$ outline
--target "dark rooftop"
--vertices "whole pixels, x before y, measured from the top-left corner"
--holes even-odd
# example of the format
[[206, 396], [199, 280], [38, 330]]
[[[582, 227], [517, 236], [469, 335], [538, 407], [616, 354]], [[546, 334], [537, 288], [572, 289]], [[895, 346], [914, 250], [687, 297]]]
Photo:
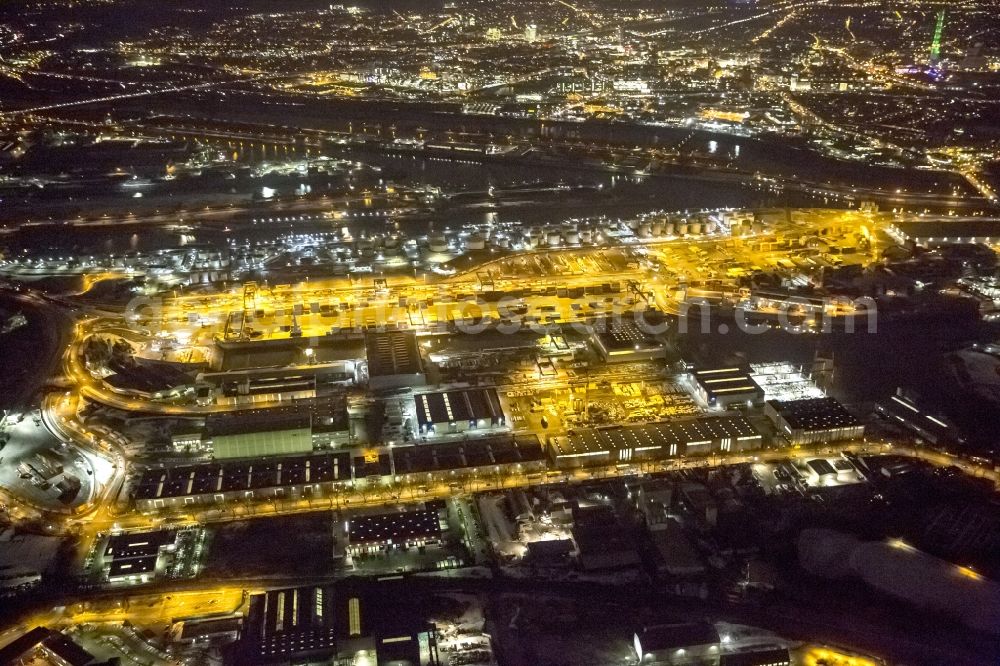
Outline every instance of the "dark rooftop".
[[992, 220], [956, 220], [954, 221], [931, 221], [897, 222], [893, 225], [909, 239], [917, 240], [931, 238], [943, 239], [948, 238], [958, 242], [963, 238], [980, 237], [1000, 237], [1000, 222]]
[[428, 510], [405, 511], [382, 514], [357, 516], [350, 521], [349, 539], [352, 544], [379, 543], [396, 543], [425, 538], [437, 538], [441, 534], [438, 512]]
[[720, 643], [720, 636], [712, 624], [705, 622], [696, 623], [666, 624], [645, 627], [637, 633], [644, 652], [653, 652]]
[[153, 556], [157, 555], [159, 548], [173, 541], [175, 532], [168, 530], [160, 530], [154, 532], [132, 533], [126, 533], [114, 535], [109, 538], [104, 557], [111, 557], [117, 560], [122, 559]]
[[859, 425], [859, 421], [834, 398], [810, 398], [797, 400], [781, 401], [773, 400], [768, 402], [793, 430], [805, 430], [809, 431], [851, 427]]
[[132, 490], [132, 498], [139, 500], [147, 500], [339, 481], [343, 482], [376, 474], [387, 475], [392, 468], [389, 456], [395, 461], [396, 474], [424, 473], [507, 464], [541, 462], [545, 454], [536, 435], [513, 436], [508, 434], [462, 441], [399, 446], [379, 455], [378, 461], [368, 464], [362, 455], [352, 459], [352, 452], [344, 451], [269, 458], [265, 460], [230, 460], [175, 467], [150, 468], [144, 471]]
[[239, 640], [224, 649], [224, 664], [241, 665], [299, 662], [309, 659], [326, 660], [335, 655], [339, 644], [357, 638], [374, 637], [380, 664], [392, 659], [415, 663], [419, 663], [418, 634], [432, 629], [426, 619], [426, 601], [421, 594], [395, 580], [383, 581], [344, 580], [335, 584], [273, 590], [251, 596], [246, 620]]
[[373, 377], [380, 376], [418, 374], [422, 372], [422, 366], [417, 345], [415, 332], [411, 330], [390, 330], [384, 331], [369, 332], [365, 338], [369, 375]]
[[492, 423], [502, 420], [503, 413], [496, 390], [492, 388], [470, 388], [450, 391], [423, 393], [415, 396], [418, 425], [423, 426], [444, 423], [467, 421], [486, 421]]
[[658, 342], [640, 328], [636, 322], [629, 319], [608, 318], [602, 321], [595, 322], [594, 330], [602, 346], [610, 353], [654, 348], [660, 346]]
[[113, 578], [126, 576], [146, 574], [154, 571], [158, 557], [155, 555], [150, 556], [130, 558], [126, 559], [114, 560], [111, 564], [109, 571], [109, 577]]

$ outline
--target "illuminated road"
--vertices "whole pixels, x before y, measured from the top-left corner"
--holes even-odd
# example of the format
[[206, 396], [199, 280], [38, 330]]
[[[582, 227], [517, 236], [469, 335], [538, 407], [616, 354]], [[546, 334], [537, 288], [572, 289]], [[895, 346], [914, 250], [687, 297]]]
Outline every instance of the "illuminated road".
[[43, 111], [129, 100], [152, 96], [210, 88], [218, 86], [263, 79], [265, 76], [259, 76], [237, 78], [223, 81], [215, 81], [128, 93], [50, 104], [4, 112], [0, 113], [0, 119], [21, 116]]

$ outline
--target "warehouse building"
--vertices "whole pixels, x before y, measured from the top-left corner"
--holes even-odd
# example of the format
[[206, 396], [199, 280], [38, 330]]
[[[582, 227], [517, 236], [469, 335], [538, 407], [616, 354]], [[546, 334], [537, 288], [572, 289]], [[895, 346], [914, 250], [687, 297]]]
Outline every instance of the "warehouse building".
[[728, 409], [732, 407], [759, 406], [764, 402], [764, 391], [752, 378], [748, 368], [737, 366], [733, 367], [692, 369], [688, 376], [696, 399], [710, 409]]
[[206, 425], [206, 438], [210, 440], [214, 457], [219, 460], [235, 458], [257, 458], [265, 456], [286, 455], [311, 452], [313, 448], [311, 415], [294, 409], [265, 409], [245, 411], [216, 416], [209, 419]]
[[350, 520], [348, 532], [349, 544], [347, 549], [349, 554], [373, 553], [389, 549], [406, 549], [439, 543], [442, 532], [438, 512], [434, 510], [416, 510], [412, 511], [358, 516]]
[[276, 457], [265, 460], [226, 460], [217, 462], [182, 466], [145, 469], [132, 487], [131, 496], [139, 512], [192, 505], [219, 504], [229, 501], [318, 495], [352, 482], [352, 460], [349, 451], [298, 456]]
[[664, 358], [666, 349], [664, 344], [642, 329], [636, 321], [630, 319], [614, 317], [595, 322], [592, 328], [591, 338], [598, 352], [605, 362], [630, 362]]
[[345, 393], [338, 392], [322, 397], [299, 400], [286, 407], [249, 409], [208, 416], [202, 428], [192, 422], [182, 422], [172, 432], [172, 442], [176, 450], [212, 449], [215, 459], [256, 458], [274, 455], [291, 455], [308, 452], [317, 448], [338, 447], [350, 443], [350, 434]]
[[655, 556], [654, 560], [657, 571], [660, 575], [675, 577], [686, 577], [699, 576], [705, 573], [706, 568], [693, 545], [678, 522], [672, 518], [668, 518], [665, 522], [650, 526], [650, 536], [655, 549]]
[[170, 530], [161, 530], [153, 532], [111, 534], [104, 551], [104, 564], [109, 582], [118, 582], [129, 580], [144, 580], [154, 574], [162, 551], [175, 548], [175, 532]]
[[396, 388], [423, 386], [426, 380], [414, 330], [369, 331], [365, 337], [365, 343], [368, 365], [369, 385], [372, 390], [384, 390]]
[[430, 435], [503, 427], [507, 422], [495, 388], [473, 388], [457, 390], [416, 394], [415, 399], [418, 430], [421, 435]]
[[438, 666], [439, 662], [435, 628], [417, 609], [427, 606], [409, 590], [404, 593], [398, 580], [363, 581], [347, 580], [335, 584], [273, 590], [251, 595], [247, 614], [238, 640], [223, 649], [223, 664], [237, 666], [264, 664], [336, 663], [407, 666]]
[[733, 414], [633, 425], [619, 425], [572, 431], [566, 436], [550, 437], [549, 442], [549, 455], [556, 467], [567, 468], [655, 460], [759, 448], [762, 444], [762, 437], [743, 415]]
[[577, 562], [581, 569], [589, 571], [631, 568], [641, 564], [641, 559], [631, 530], [622, 524], [613, 508], [608, 505], [599, 505], [585, 507], [577, 506], [573, 508], [573, 521], [572, 536], [577, 549]]
[[720, 659], [721, 639], [713, 624], [706, 622], [676, 624], [664, 624], [644, 627], [634, 634], [634, 648], [641, 664], [659, 664], [677, 666], [684, 664], [718, 665]]
[[965, 444], [965, 438], [954, 424], [942, 414], [927, 410], [918, 396], [898, 388], [895, 394], [875, 404], [875, 411], [884, 417], [908, 429], [921, 439], [933, 445], [960, 446]]
[[100, 660], [74, 641], [70, 636], [42, 626], [37, 626], [12, 641], [0, 649], [0, 664], [8, 665], [19, 664], [55, 664], [61, 666], [111, 666], [118, 663], [118, 659]]
[[990, 220], [957, 220], [944, 222], [895, 222], [888, 227], [887, 233], [900, 243], [909, 243], [929, 247], [952, 244], [974, 244], [995, 245], [1000, 242], [1000, 223]]
[[864, 426], [834, 398], [824, 397], [784, 401], [773, 400], [766, 402], [764, 412], [775, 425], [779, 432], [793, 444], [798, 445], [820, 443], [862, 438], [864, 434]]
[[131, 496], [137, 510], [145, 512], [190, 505], [208, 505], [236, 501], [254, 501], [271, 499], [321, 497], [339, 488], [387, 482], [393, 480], [403, 483], [455, 482], [466, 476], [541, 472], [546, 466], [545, 452], [537, 436], [506, 434], [463, 441], [351, 450], [267, 458], [263, 460], [233, 459], [193, 465], [145, 469], [132, 487]]

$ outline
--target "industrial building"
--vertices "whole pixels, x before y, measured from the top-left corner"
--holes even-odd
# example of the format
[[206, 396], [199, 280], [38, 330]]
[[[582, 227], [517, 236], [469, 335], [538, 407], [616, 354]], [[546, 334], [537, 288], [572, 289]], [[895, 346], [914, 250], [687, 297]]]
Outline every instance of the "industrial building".
[[424, 435], [439, 434], [500, 427], [506, 425], [506, 419], [495, 388], [471, 388], [465, 389], [418, 394], [414, 396], [419, 434]]
[[[336, 447], [349, 443], [350, 437], [345, 396], [342, 392], [323, 397], [298, 401], [291, 406], [237, 411], [208, 417], [199, 444], [211, 448], [216, 459], [253, 458], [275, 455], [291, 455], [309, 452], [317, 448]], [[188, 445], [195, 440], [192, 435], [179, 434], [180, 440]], [[181, 433], [193, 430], [190, 426], [185, 426]]]
[[786, 312], [791, 314], [812, 315], [823, 313], [831, 306], [831, 302], [825, 297], [807, 295], [795, 292], [775, 289], [755, 289], [750, 293], [749, 304], [753, 310], [768, 312]]
[[268, 409], [233, 413], [213, 417], [208, 421], [206, 435], [211, 442], [214, 457], [220, 460], [234, 458], [258, 458], [263, 456], [286, 455], [311, 452], [313, 448], [311, 420], [308, 415], [295, 410], [276, 410]]
[[695, 664], [702, 666], [719, 664], [720, 657], [721, 639], [718, 632], [712, 624], [707, 622], [664, 624], [644, 627], [634, 633], [634, 648], [641, 664], [659, 664], [677, 666], [688, 664]]
[[329, 585], [272, 590], [252, 595], [249, 600], [249, 608], [238, 640], [223, 650], [223, 664], [237, 666], [267, 664], [342, 663], [402, 666], [435, 666], [439, 664], [436, 630], [416, 609], [422, 606], [411, 589], [404, 594], [397, 580], [368, 581], [352, 580]]
[[733, 367], [692, 369], [689, 374], [689, 380], [696, 398], [709, 409], [727, 409], [731, 407], [758, 406], [762, 404], [764, 399], [764, 391], [752, 377], [748, 368], [737, 366]]
[[977, 244], [994, 245], [1000, 242], [1000, 224], [991, 220], [954, 220], [956, 221], [938, 222], [934, 221], [894, 222], [887, 228], [887, 233], [900, 243], [909, 243], [928, 247], [952, 244]]
[[614, 317], [596, 321], [592, 327], [591, 340], [605, 362], [630, 362], [664, 358], [666, 349], [664, 343], [656, 339], [640, 327], [639, 323], [630, 319]]
[[245, 501], [320, 496], [339, 487], [368, 483], [382, 483], [394, 479], [403, 483], [424, 483], [456, 480], [468, 475], [480, 475], [541, 472], [546, 467], [546, 456], [536, 435], [500, 435], [458, 442], [447, 442], [367, 449], [354, 449], [294, 456], [278, 456], [262, 460], [233, 459], [193, 465], [145, 469], [132, 486], [131, 497], [139, 512], [190, 505], [217, 504], [235, 500]]
[[577, 548], [577, 562], [581, 569], [588, 571], [619, 569], [638, 566], [641, 561], [631, 530], [621, 524], [613, 508], [608, 505], [597, 505], [586, 507], [574, 506], [572, 536]]
[[131, 496], [139, 512], [190, 505], [220, 503], [228, 501], [316, 495], [349, 482], [352, 477], [352, 460], [349, 452], [340, 452], [287, 457], [277, 457], [264, 460], [230, 460], [192, 465], [145, 469], [132, 487]]
[[365, 336], [365, 345], [368, 364], [369, 387], [374, 391], [397, 388], [421, 386], [426, 383], [422, 362], [416, 340], [416, 333], [412, 330], [369, 331]]
[[60, 666], [111, 666], [118, 663], [117, 658], [106, 661], [100, 660], [77, 643], [67, 635], [45, 627], [38, 626], [18, 637], [0, 650], [0, 664], [8, 665], [19, 664], [54, 664]]
[[412, 511], [359, 516], [352, 518], [349, 524], [348, 535], [349, 541], [348, 552], [352, 554], [370, 553], [391, 548], [405, 549], [439, 543], [442, 532], [438, 512], [433, 510], [416, 510]]
[[104, 559], [108, 580], [112, 582], [139, 579], [150, 576], [155, 572], [161, 551], [173, 548], [175, 543], [175, 532], [167, 529], [151, 532], [114, 534], [109, 537], [104, 552]]
[[815, 488], [850, 485], [864, 482], [865, 478], [851, 462], [846, 457], [821, 457], [797, 461], [794, 465], [808, 488]]
[[251, 403], [255, 396], [279, 394], [286, 398], [309, 398], [338, 387], [349, 387], [355, 383], [357, 367], [355, 360], [337, 360], [314, 365], [285, 368], [243, 368], [229, 369], [223, 372], [203, 373], [199, 378], [201, 382], [211, 386], [215, 394], [237, 403]]
[[779, 432], [794, 445], [812, 444], [861, 438], [864, 434], [864, 426], [834, 398], [826, 397], [784, 401], [772, 400], [765, 404], [764, 412], [775, 425]]
[[550, 437], [549, 442], [549, 453], [553, 463], [560, 468], [602, 465], [679, 457], [759, 448], [762, 444], [762, 437], [742, 415], [732, 414], [632, 425], [617, 425], [571, 431], [566, 436]]
[[655, 562], [658, 574], [674, 577], [684, 577], [699, 576], [705, 573], [706, 568], [695, 548], [679, 523], [674, 518], [669, 518], [663, 522], [649, 526], [651, 538], [656, 551]]
[[877, 413], [909, 430], [922, 440], [935, 445], [961, 445], [965, 443], [965, 439], [954, 424], [941, 414], [931, 413], [921, 405], [920, 397], [899, 388], [896, 393], [888, 398], [875, 404], [875, 409]]
[[630, 488], [630, 496], [634, 498], [637, 507], [642, 514], [656, 551], [656, 566], [658, 573], [675, 577], [700, 575], [706, 570], [697, 552], [680, 525], [670, 513], [675, 499], [675, 487], [673, 482], [665, 479], [652, 479], [642, 481]]
[[404, 482], [453, 481], [460, 475], [478, 475], [482, 476], [515, 473], [528, 474], [545, 470], [545, 453], [537, 435], [499, 435], [456, 442], [415, 445], [396, 447], [389, 450], [395, 477]]

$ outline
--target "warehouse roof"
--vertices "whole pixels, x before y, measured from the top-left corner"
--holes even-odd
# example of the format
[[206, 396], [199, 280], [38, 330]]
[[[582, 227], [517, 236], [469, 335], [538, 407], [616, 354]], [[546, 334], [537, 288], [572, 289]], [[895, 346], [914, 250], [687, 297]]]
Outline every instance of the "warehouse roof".
[[139, 575], [153, 572], [158, 558], [155, 554], [150, 556], [113, 560], [109, 570], [109, 577], [114, 578], [124, 576]]
[[422, 366], [417, 345], [415, 332], [411, 330], [388, 330], [371, 332], [366, 335], [365, 341], [369, 372], [369, 376], [377, 376], [418, 374], [422, 372]]
[[350, 521], [349, 539], [352, 544], [381, 543], [400, 543], [417, 539], [440, 537], [441, 532], [439, 519], [437, 511], [425, 510], [381, 514], [357, 516]]
[[707, 622], [698, 622], [694, 623], [667, 624], [644, 627], [637, 633], [641, 647], [646, 653], [720, 643], [720, 637], [714, 626]]
[[275, 457], [260, 461], [237, 460], [167, 468], [154, 468], [145, 470], [133, 490], [133, 498], [141, 500], [155, 499], [250, 490], [254, 489], [350, 480], [351, 476], [351, 465], [350, 454], [345, 452], [297, 456]]
[[210, 416], [206, 423], [207, 434], [211, 437], [228, 436], [255, 433], [274, 432], [309, 428], [311, 423], [310, 413], [294, 408], [276, 408], [272, 409], [248, 410], [237, 412]]
[[915, 240], [933, 238], [942, 239], [946, 238], [953, 239], [958, 243], [962, 238], [985, 237], [1000, 238], [1000, 223], [992, 220], [957, 220], [959, 221], [936, 222], [932, 221], [896, 222], [893, 226], [908, 239]]
[[768, 402], [780, 417], [785, 421], [792, 430], [799, 430], [812, 431], [851, 427], [859, 425], [859, 421], [834, 398], [825, 397], [783, 401], [773, 400]]
[[456, 442], [399, 446], [379, 454], [377, 461], [368, 463], [363, 455], [353, 458], [350, 451], [272, 457], [262, 460], [239, 459], [176, 467], [146, 469], [133, 488], [133, 499], [149, 500], [329, 482], [343, 482], [372, 475], [388, 475], [391, 471], [390, 454], [394, 461], [396, 474], [419, 473], [542, 461], [545, 455], [540, 442], [535, 435], [513, 436], [509, 434]]
[[633, 425], [622, 425], [573, 431], [566, 437], [552, 439], [551, 444], [556, 457], [581, 457], [604, 454], [621, 449], [629, 449], [640, 452], [661, 449], [663, 455], [669, 455], [671, 445], [678, 445], [679, 453], [683, 453], [681, 446], [711, 442], [726, 438], [741, 439], [755, 439], [761, 436], [743, 415], [724, 415]]
[[440, 392], [423, 393], [415, 396], [418, 424], [422, 426], [431, 424], [478, 420], [492, 421], [502, 417], [503, 413], [496, 390], [492, 388], [472, 388]]
[[[56, 657], [61, 663], [71, 666], [84, 666], [95, 663], [95, 657], [66, 635], [54, 630], [39, 626], [27, 632], [8, 644], [0, 650], [0, 664], [12, 664], [28, 657], [40, 647]], [[51, 663], [48, 659], [44, 663]]]
[[483, 467], [508, 464], [535, 462], [544, 460], [544, 451], [536, 435], [519, 436], [501, 435], [494, 437], [471, 439], [459, 442], [412, 445], [392, 448], [396, 474], [423, 473], [456, 469]]
[[110, 556], [115, 559], [125, 559], [139, 557], [155, 556], [158, 552], [160, 547], [174, 541], [174, 532], [170, 530], [159, 530], [153, 532], [131, 533], [125, 533], [114, 535], [109, 538], [105, 553], [106, 557]]
[[695, 381], [704, 391], [710, 402], [719, 397], [730, 397], [743, 394], [751, 393], [762, 396], [763, 391], [751, 376], [746, 368], [738, 366], [720, 368], [700, 369], [693, 370], [691, 374]]
[[338, 643], [369, 637], [376, 639], [379, 660], [397, 660], [401, 663], [418, 663], [420, 659], [418, 634], [433, 630], [424, 614], [428, 604], [423, 594], [404, 587], [406, 582], [394, 578], [376, 581], [349, 579], [326, 585], [282, 589], [251, 595], [247, 615], [238, 641], [224, 647], [224, 663], [243, 665], [327, 660], [337, 653]]

